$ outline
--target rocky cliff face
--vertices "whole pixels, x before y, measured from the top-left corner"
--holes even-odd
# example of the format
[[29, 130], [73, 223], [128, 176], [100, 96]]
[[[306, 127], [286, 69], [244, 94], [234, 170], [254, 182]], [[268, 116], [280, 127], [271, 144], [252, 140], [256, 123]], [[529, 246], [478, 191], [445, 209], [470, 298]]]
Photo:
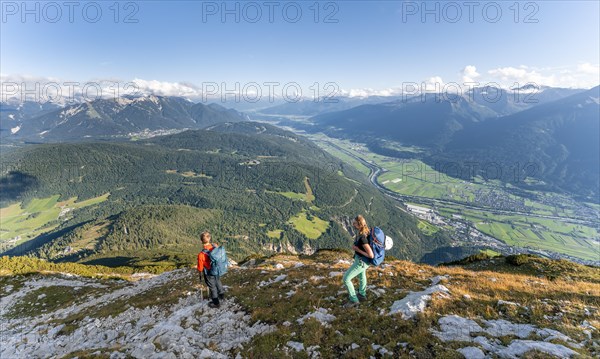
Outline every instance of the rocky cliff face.
[[286, 240], [282, 241], [274, 241], [266, 244], [262, 246], [263, 250], [280, 254], [286, 253], [289, 254], [296, 254], [311, 255], [315, 253], [315, 249], [311, 247], [308, 242], [301, 243], [296, 246], [292, 245], [289, 241]]

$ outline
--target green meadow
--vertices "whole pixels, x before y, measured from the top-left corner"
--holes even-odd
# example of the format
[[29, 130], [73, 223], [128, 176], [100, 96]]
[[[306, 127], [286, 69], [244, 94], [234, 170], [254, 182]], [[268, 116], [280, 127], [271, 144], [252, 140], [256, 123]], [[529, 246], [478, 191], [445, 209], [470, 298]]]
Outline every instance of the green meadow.
[[[310, 215], [303, 211], [291, 218], [290, 217], [289, 223], [293, 225], [295, 229], [310, 239], [316, 239], [327, 230], [329, 223], [313, 215], [310, 220]], [[273, 192], [281, 195], [293, 200], [300, 200], [311, 204], [315, 199], [308, 177], [304, 178], [305, 193], [287, 192]], [[267, 231], [267, 237], [279, 240], [282, 230], [276, 229]], [[320, 209], [314, 205], [309, 208], [314, 211], [318, 211]]]
[[315, 197], [311, 188], [308, 177], [304, 178], [305, 193], [300, 193], [288, 191], [289, 192], [280, 192], [268, 191], [266, 192], [272, 193], [276, 193], [293, 200], [300, 200], [308, 202], [306, 203], [311, 203], [314, 201]]
[[326, 231], [329, 226], [329, 222], [323, 220], [318, 217], [313, 215], [310, 220], [307, 213], [303, 211], [290, 219], [290, 223], [294, 226], [295, 229], [310, 239], [317, 239]]
[[[28, 202], [25, 206], [20, 202], [0, 209], [0, 241], [4, 242], [12, 238], [20, 237], [16, 244], [22, 243], [35, 237], [43, 233], [58, 227], [61, 212], [67, 208], [73, 210], [98, 204], [108, 199], [109, 193], [76, 203], [77, 197], [72, 197], [67, 200], [59, 202], [60, 195], [56, 195], [39, 199], [35, 198]], [[62, 214], [68, 216], [68, 211]]]
[[283, 231], [279, 229], [274, 229], [276, 230], [271, 230], [267, 231], [267, 236], [270, 238], [275, 239], [279, 239], [281, 238], [281, 234]]

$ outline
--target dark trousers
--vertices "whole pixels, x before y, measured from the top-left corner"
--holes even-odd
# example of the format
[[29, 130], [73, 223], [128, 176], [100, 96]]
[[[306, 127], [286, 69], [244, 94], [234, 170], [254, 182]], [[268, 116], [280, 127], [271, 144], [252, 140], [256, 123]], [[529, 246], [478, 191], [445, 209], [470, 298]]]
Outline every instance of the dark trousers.
[[224, 296], [224, 290], [219, 276], [208, 275], [205, 269], [204, 274], [204, 279], [206, 284], [209, 289], [209, 295], [212, 300], [214, 304], [219, 304], [219, 297]]

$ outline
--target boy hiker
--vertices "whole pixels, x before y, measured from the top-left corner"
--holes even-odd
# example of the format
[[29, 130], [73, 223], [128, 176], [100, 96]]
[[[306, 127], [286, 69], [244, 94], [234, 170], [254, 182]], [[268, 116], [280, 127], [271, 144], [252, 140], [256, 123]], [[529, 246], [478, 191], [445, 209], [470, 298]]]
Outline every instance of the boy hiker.
[[[211, 244], [211, 235], [207, 230], [201, 234], [201, 239], [203, 246], [203, 250], [198, 255], [198, 261], [197, 268], [200, 273], [200, 278], [204, 272], [204, 280], [209, 289], [210, 297], [212, 300], [208, 307], [217, 308], [220, 306], [220, 300], [224, 300], [224, 290], [220, 278], [226, 271], [227, 263], [227, 259], [225, 253], [224, 248]], [[215, 258], [212, 254], [222, 254], [215, 259]], [[224, 256], [224, 264], [222, 264], [223, 260]], [[217, 247], [220, 250], [216, 251]], [[216, 253], [210, 253], [214, 251]]]

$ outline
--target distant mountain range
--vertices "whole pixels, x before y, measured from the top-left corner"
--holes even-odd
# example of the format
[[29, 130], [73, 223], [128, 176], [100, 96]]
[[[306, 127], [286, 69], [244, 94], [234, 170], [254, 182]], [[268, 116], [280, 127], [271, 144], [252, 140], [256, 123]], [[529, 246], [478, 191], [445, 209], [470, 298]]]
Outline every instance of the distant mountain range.
[[[473, 124], [456, 133], [441, 151], [436, 152], [426, 159], [431, 163], [474, 163], [492, 165], [504, 169], [503, 179], [512, 182], [522, 181], [526, 175], [542, 180], [555, 189], [563, 189], [583, 195], [596, 202], [599, 191], [600, 161], [600, 86], [556, 101], [546, 103], [508, 116]], [[487, 169], [481, 168], [475, 174], [484, 174]], [[488, 173], [488, 176], [497, 177], [497, 175]], [[514, 168], [518, 162], [520, 169]]]
[[[511, 114], [541, 104], [555, 100], [583, 91], [582, 89], [555, 88], [530, 84], [514, 89], [504, 89], [492, 86], [477, 87], [472, 89], [464, 88], [463, 97], [474, 103], [488, 108], [493, 111], [488, 114], [494, 116], [501, 116]], [[315, 116], [327, 113], [346, 110], [363, 105], [371, 105], [405, 101], [414, 102], [414, 97], [425, 102], [425, 97], [429, 98], [433, 94], [429, 94], [382, 96], [354, 97], [339, 96], [327, 99], [321, 98], [317, 101], [306, 99], [296, 102], [289, 102], [263, 109], [258, 111], [262, 114], [275, 115]], [[454, 98], [453, 94], [449, 94], [445, 97], [438, 94], [434, 96], [441, 100]]]
[[453, 134], [471, 123], [495, 117], [495, 112], [463, 97], [459, 97], [452, 101], [443, 100], [436, 94], [427, 94], [410, 98], [381, 104], [363, 105], [344, 111], [327, 113], [311, 118], [312, 131], [324, 132], [330, 135], [349, 137], [357, 140], [364, 139], [368, 136], [375, 137], [379, 136], [413, 145], [440, 147], [447, 143]]
[[[537, 94], [547, 94], [537, 97], [538, 102], [533, 104], [522, 102], [529, 96], [525, 87], [520, 94], [522, 100], [516, 101], [513, 95], [501, 91], [497, 102], [486, 102], [483, 98], [491, 98], [490, 89], [477, 89], [471, 95], [445, 99], [433, 94], [375, 105], [363, 105], [348, 110], [324, 114], [311, 118], [308, 125], [298, 127], [311, 132], [323, 132], [327, 134], [373, 144], [372, 149], [381, 151], [379, 138], [424, 148], [426, 153], [422, 159], [434, 166], [456, 170], [456, 165], [464, 167], [468, 164], [478, 163], [480, 168], [474, 172], [464, 171], [468, 176], [479, 175], [501, 179], [522, 184], [526, 176], [543, 181], [541, 188], [570, 191], [597, 203], [599, 190], [599, 147], [600, 95], [597, 87], [587, 91], [558, 89], [545, 89]], [[484, 167], [490, 165], [502, 167], [502, 175], [494, 174]], [[519, 106], [527, 108], [518, 112]], [[513, 168], [517, 162], [519, 168]]]
[[475, 88], [466, 93], [466, 97], [473, 100], [475, 103], [493, 110], [498, 117], [512, 114], [539, 105], [557, 100], [585, 91], [582, 89], [555, 88], [544, 86], [539, 86], [530, 84], [510, 90], [502, 89], [496, 87], [490, 86]]
[[286, 115], [309, 116], [314, 116], [325, 113], [344, 110], [367, 104], [375, 104], [387, 102], [400, 99], [402, 96], [371, 96], [367, 97], [338, 97], [311, 99], [303, 99], [296, 102], [287, 102], [258, 111], [263, 114], [274, 115]]
[[0, 135], [4, 137], [18, 132], [22, 126], [23, 122], [33, 117], [40, 116], [45, 114], [62, 108], [62, 106], [51, 102], [39, 103], [34, 101], [16, 102], [10, 101], [12, 102], [0, 102]]
[[196, 104], [183, 98], [155, 96], [151, 95], [142, 97], [124, 97], [116, 99], [103, 99], [75, 104], [60, 108], [53, 104], [45, 104], [34, 107], [30, 102], [18, 107], [7, 105], [2, 105], [2, 123], [0, 127], [2, 137], [30, 141], [50, 141], [54, 142], [80, 140], [86, 138], [99, 138], [121, 136], [146, 130], [197, 129], [223, 122], [234, 122], [248, 120], [247, 116], [239, 112], [214, 104], [205, 105], [200, 103]]
[[[332, 136], [348, 138], [369, 144], [373, 151], [390, 153], [379, 139], [386, 139], [423, 148], [420, 158], [433, 165], [455, 162], [459, 164], [475, 161], [479, 163], [493, 163], [506, 167], [504, 174], [513, 173], [512, 179], [522, 180], [527, 176], [538, 179], [543, 188], [563, 189], [589, 198], [599, 194], [598, 185], [598, 88], [588, 90], [529, 86], [508, 90], [488, 86], [474, 89], [461, 96], [443, 95], [431, 93], [404, 98], [375, 96], [366, 98], [339, 97], [337, 102], [300, 101], [296, 103], [285, 103], [252, 115], [258, 118], [281, 115], [279, 125], [287, 125], [310, 132], [322, 132]], [[0, 135], [4, 141], [55, 142], [127, 137], [146, 131], [167, 131], [204, 128], [221, 124], [249, 120], [249, 115], [215, 104], [194, 103], [181, 97], [150, 96], [91, 101], [62, 107], [51, 103], [3, 103], [0, 107]], [[519, 162], [521, 169], [509, 169], [509, 163]], [[302, 122], [293, 121], [293, 115], [307, 118]], [[480, 171], [469, 175], [485, 174]], [[228, 131], [227, 125], [220, 130]]]
[[[206, 127], [217, 123], [250, 120], [246, 114], [215, 104], [194, 103], [184, 98], [149, 95], [138, 97], [123, 97], [116, 99], [101, 99], [93, 101], [80, 101], [68, 105], [49, 102], [41, 103], [30, 101], [21, 102], [15, 99], [0, 103], [0, 137], [6, 140], [41, 142], [77, 141], [86, 138], [108, 138], [146, 131], [193, 129]], [[318, 129], [322, 129], [323, 125], [343, 129], [337, 122], [336, 117], [360, 118], [366, 113], [375, 120], [374, 126], [387, 127], [388, 120], [406, 117], [415, 118], [414, 112], [419, 112], [417, 117], [425, 123], [407, 124], [413, 131], [403, 132], [405, 139], [409, 139], [431, 125], [439, 125], [436, 121], [446, 121], [442, 126], [451, 132], [468, 122], [474, 117], [478, 120], [507, 115], [575, 93], [583, 90], [527, 86], [514, 90], [505, 90], [488, 86], [472, 90], [452, 106], [448, 107], [448, 101], [440, 100], [440, 96], [431, 94], [413, 96], [406, 99], [400, 96], [380, 96], [358, 97], [338, 96], [330, 99], [320, 98], [316, 101], [305, 99], [295, 102], [276, 101], [278, 105], [266, 108], [254, 113], [253, 117], [280, 115], [289, 116], [314, 116], [328, 113], [332, 115], [317, 119]], [[431, 143], [443, 142], [446, 135], [438, 134], [431, 138]], [[444, 118], [433, 122], [432, 116]], [[448, 116], [457, 121], [447, 121]], [[340, 114], [335, 113], [339, 111], [350, 111]], [[424, 102], [420, 107], [417, 102]]]

